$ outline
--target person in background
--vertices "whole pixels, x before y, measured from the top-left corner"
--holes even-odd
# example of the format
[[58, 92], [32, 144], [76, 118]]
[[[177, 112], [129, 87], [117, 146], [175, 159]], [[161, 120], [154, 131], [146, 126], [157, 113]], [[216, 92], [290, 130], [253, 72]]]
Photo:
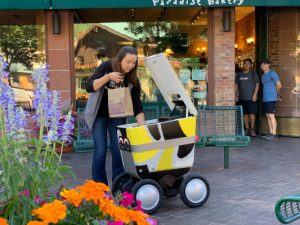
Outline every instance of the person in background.
[[254, 138], [256, 136], [255, 127], [256, 115], [258, 112], [258, 93], [259, 89], [260, 81], [258, 74], [251, 69], [253, 65], [252, 60], [248, 58], [243, 61], [243, 70], [237, 73], [236, 78], [236, 87], [238, 95], [238, 105], [241, 105], [243, 107], [244, 119], [245, 130], [246, 135], [250, 135]]
[[260, 67], [263, 72], [262, 78], [263, 90], [263, 108], [267, 118], [269, 129], [269, 134], [261, 137], [265, 138], [267, 140], [272, 141], [276, 141], [278, 138], [276, 134], [277, 124], [276, 117], [275, 119], [276, 107], [277, 101], [281, 101], [282, 99], [280, 95], [279, 94], [282, 86], [278, 75], [275, 71], [270, 69], [270, 63], [268, 59], [264, 59], [260, 61]]
[[[124, 86], [127, 87], [132, 83], [131, 94], [133, 104], [134, 114], [139, 125], [143, 125], [145, 122], [143, 108], [140, 97], [141, 97], [141, 87], [136, 74], [137, 66], [137, 51], [134, 47], [126, 46], [121, 48], [117, 55], [111, 60], [103, 62], [96, 70], [94, 74], [88, 80], [86, 89], [88, 93], [99, 91], [101, 94], [94, 104], [99, 104], [98, 111], [97, 109], [91, 112], [87, 112], [89, 107], [85, 108], [85, 115], [93, 115], [92, 122], [90, 116], [85, 118], [90, 128], [92, 125], [92, 130], [94, 145], [94, 152], [92, 166], [92, 179], [97, 182], [102, 182], [108, 185], [108, 182], [105, 167], [106, 163], [107, 141], [107, 133], [109, 134], [110, 144], [110, 148], [112, 156], [112, 180], [113, 180], [124, 171], [118, 143], [117, 132], [116, 127], [126, 123], [125, 118], [110, 118], [108, 110], [108, 88], [114, 88], [115, 85], [123, 82]], [[92, 99], [90, 96], [89, 100]]]

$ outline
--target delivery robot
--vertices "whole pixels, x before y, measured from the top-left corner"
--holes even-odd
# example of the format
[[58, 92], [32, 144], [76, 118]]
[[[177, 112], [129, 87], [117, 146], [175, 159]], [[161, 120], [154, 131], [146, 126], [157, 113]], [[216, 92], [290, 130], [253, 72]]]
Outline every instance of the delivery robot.
[[135, 199], [141, 201], [141, 207], [146, 213], [151, 214], [158, 210], [161, 204], [163, 196], [167, 197], [171, 197], [175, 196], [179, 193], [182, 200], [188, 207], [198, 207], [204, 204], [208, 199], [210, 192], [209, 183], [201, 176], [197, 174], [189, 174], [194, 162], [194, 156], [196, 136], [197, 111], [187, 94], [168, 60], [164, 54], [158, 54], [146, 58], [145, 63], [149, 71], [157, 86], [160, 90], [172, 112], [170, 118], [160, 118], [146, 121], [145, 125], [139, 127], [136, 123], [123, 125], [117, 127], [117, 132], [120, 150], [125, 172], [114, 179], [112, 186], [113, 193], [128, 191], [132, 193]]

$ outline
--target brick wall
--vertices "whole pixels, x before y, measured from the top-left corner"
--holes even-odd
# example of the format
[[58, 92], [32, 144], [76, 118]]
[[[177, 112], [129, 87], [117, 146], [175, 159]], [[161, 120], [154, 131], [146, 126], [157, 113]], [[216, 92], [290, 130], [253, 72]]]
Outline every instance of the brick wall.
[[73, 27], [74, 19], [73, 12], [67, 10], [59, 11], [60, 15], [61, 34], [53, 34], [52, 27], [52, 14], [53, 12], [49, 10], [46, 14], [46, 46], [47, 62], [50, 66], [49, 73], [50, 80], [49, 85], [50, 90], [56, 90], [60, 91], [62, 99], [62, 103], [73, 101], [75, 100], [75, 84], [74, 61], [74, 47]]
[[[208, 77], [208, 85], [209, 89], [208, 91], [209, 97], [208, 101], [209, 105], [217, 105], [222, 106], [235, 104], [235, 69], [234, 65], [235, 49], [234, 47], [235, 43], [235, 39], [234, 12], [235, 14], [234, 8], [212, 8], [208, 10], [209, 22], [209, 35], [208, 33], [209, 42]], [[231, 11], [231, 32], [223, 32], [223, 11], [227, 10]]]
[[247, 38], [254, 37], [255, 40], [255, 12], [253, 12], [241, 19], [235, 23], [235, 31], [236, 29], [235, 36], [235, 42], [238, 46], [238, 48], [235, 55], [236, 61], [239, 65], [241, 68], [242, 66], [243, 60], [247, 58], [251, 58], [254, 63], [255, 61], [255, 46], [249, 45], [247, 43]]
[[300, 98], [299, 94], [296, 94], [296, 87], [300, 85], [300, 80], [299, 47], [300, 12], [299, 13], [300, 8], [294, 7], [287, 7], [285, 8], [268, 8], [268, 54], [271, 64], [271, 68], [275, 70], [279, 75], [282, 84], [282, 88], [280, 94], [283, 98], [284, 101], [278, 102], [276, 116], [281, 117], [300, 117], [300, 108], [299, 103]]
[[[282, 88], [280, 94], [284, 100], [277, 103], [277, 110], [276, 114], [277, 122], [277, 133], [281, 135], [285, 135], [298, 136], [299, 138], [300, 132], [299, 126], [300, 120], [300, 96], [297, 92], [297, 87], [300, 87], [300, 82], [299, 45], [300, 14], [300, 7], [284, 7], [279, 8], [273, 7], [268, 9], [268, 57], [271, 63], [271, 68], [275, 70], [278, 74], [282, 84]], [[262, 132], [264, 133], [268, 132], [268, 127], [267, 122], [263, 116], [262, 123]]]
[[268, 25], [269, 23], [268, 30], [268, 56], [271, 63], [272, 61], [272, 66], [274, 70], [278, 69], [279, 63], [279, 17], [280, 8], [274, 8], [271, 10], [269, 10]]

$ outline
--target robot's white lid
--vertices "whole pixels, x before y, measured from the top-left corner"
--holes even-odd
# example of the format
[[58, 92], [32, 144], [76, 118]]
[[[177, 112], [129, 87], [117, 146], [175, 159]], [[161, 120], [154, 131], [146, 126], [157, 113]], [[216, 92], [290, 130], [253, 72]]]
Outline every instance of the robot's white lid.
[[193, 103], [190, 98], [187, 94], [184, 88], [177, 75], [166, 56], [162, 53], [154, 55], [145, 58], [145, 64], [149, 70], [151, 75], [162, 94], [164, 98], [171, 110], [176, 106], [172, 101], [172, 96], [179, 95], [182, 100], [185, 104], [189, 112], [194, 115], [197, 115], [197, 111]]

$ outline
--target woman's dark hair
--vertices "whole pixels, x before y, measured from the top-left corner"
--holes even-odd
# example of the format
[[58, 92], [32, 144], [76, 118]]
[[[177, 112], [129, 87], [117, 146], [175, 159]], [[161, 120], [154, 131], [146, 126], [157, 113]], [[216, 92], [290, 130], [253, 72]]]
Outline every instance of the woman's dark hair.
[[[112, 63], [112, 67], [113, 71], [118, 72], [122, 72], [121, 64], [120, 64], [127, 54], [132, 54], [138, 56], [136, 48], [135, 48], [131, 46], [123, 46], [119, 51], [117, 55], [113, 58]], [[137, 83], [137, 74], [136, 76], [137, 70], [137, 63], [138, 63], [137, 61], [135, 66], [127, 75], [129, 82], [136, 86]]]

